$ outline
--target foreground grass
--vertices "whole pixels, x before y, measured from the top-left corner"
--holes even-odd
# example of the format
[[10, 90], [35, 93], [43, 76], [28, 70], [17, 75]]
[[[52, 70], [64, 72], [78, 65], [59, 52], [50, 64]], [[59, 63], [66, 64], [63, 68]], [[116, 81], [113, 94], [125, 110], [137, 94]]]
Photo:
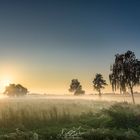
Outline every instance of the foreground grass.
[[[79, 101], [73, 102], [63, 101], [63, 102], [55, 100], [55, 104], [51, 105], [51, 102], [47, 103], [41, 101], [37, 102], [33, 102], [29, 103], [28, 101], [24, 102], [7, 102], [0, 105], [0, 140], [60, 140], [67, 140], [71, 139], [76, 140], [76, 139], [83, 140], [140, 140], [140, 105], [134, 105], [126, 103], [120, 103], [96, 102], [89, 102]], [[14, 136], [13, 138], [11, 135], [12, 133]]]

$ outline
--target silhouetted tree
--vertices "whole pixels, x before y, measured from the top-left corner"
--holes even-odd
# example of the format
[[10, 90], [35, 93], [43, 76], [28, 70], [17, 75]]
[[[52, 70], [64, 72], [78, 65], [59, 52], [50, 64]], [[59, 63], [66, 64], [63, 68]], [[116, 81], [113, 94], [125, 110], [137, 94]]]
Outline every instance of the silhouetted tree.
[[27, 94], [28, 92], [27, 88], [26, 88], [19, 84], [15, 85], [17, 84], [11, 84], [5, 88], [4, 94], [8, 95], [9, 96], [22, 96]]
[[115, 61], [111, 69], [111, 74], [109, 76], [110, 82], [112, 86], [113, 91], [117, 90], [115, 89], [120, 89], [120, 91], [124, 93], [126, 92], [126, 88], [129, 88], [132, 96], [133, 103], [135, 103], [134, 95], [133, 91], [133, 87], [140, 84], [140, 62], [136, 57], [134, 53], [135, 52], [129, 51], [127, 51], [127, 52], [123, 54], [119, 54], [115, 55]]
[[106, 87], [103, 87], [107, 85], [106, 80], [104, 80], [102, 75], [100, 74], [96, 74], [95, 79], [94, 77], [93, 83], [94, 89], [98, 91], [99, 92], [99, 96], [101, 96], [101, 89], [105, 88]]
[[74, 92], [74, 96], [75, 95], [85, 94], [85, 92], [86, 91], [82, 90], [82, 86], [81, 86], [79, 81], [77, 80], [79, 79], [72, 79], [70, 86], [70, 87], [69, 91], [72, 92]]

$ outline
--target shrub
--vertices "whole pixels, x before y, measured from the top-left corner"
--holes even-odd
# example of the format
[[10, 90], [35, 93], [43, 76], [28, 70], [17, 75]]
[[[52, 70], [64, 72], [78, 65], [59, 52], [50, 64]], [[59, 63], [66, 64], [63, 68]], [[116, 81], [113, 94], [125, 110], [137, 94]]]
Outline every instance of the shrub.
[[39, 137], [37, 133], [31, 132], [25, 132], [21, 131], [18, 129], [17, 128], [15, 132], [2, 135], [0, 135], [0, 140], [39, 140]]
[[113, 130], [109, 129], [99, 128], [97, 129], [93, 129], [83, 134], [83, 138], [86, 140], [139, 140], [140, 138], [140, 137], [134, 130], [130, 129], [127, 130], [123, 129], [111, 129]]
[[121, 128], [138, 128], [136, 127], [140, 126], [140, 106], [135, 105], [131, 105], [127, 103], [120, 103], [122, 104], [118, 104], [112, 105], [109, 109], [105, 109], [102, 113], [106, 114], [110, 119], [110, 121], [107, 125], [112, 127]]

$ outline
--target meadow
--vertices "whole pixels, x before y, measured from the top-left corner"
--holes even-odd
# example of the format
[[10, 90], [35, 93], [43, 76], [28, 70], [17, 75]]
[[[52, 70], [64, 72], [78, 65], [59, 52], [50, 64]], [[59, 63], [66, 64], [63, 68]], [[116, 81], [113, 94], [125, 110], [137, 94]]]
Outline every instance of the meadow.
[[116, 102], [113, 97], [111, 101], [107, 101], [105, 97], [104, 97], [99, 101], [98, 96], [94, 98], [91, 96], [78, 96], [80, 97], [72, 96], [55, 96], [29, 96], [31, 97], [19, 98], [0, 98], [0, 140], [78, 140], [76, 139], [83, 140], [140, 140], [140, 104], [135, 105], [122, 101], [125, 99], [119, 100], [122, 102]]

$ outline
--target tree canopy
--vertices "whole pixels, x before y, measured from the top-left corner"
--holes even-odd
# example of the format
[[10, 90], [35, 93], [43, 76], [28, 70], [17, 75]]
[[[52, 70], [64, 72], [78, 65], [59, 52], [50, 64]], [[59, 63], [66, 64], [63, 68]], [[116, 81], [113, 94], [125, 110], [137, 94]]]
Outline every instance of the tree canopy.
[[15, 85], [17, 84], [11, 84], [5, 88], [4, 94], [8, 95], [9, 96], [23, 96], [27, 94], [28, 93], [28, 89], [19, 84]]
[[72, 92], [74, 92], [74, 96], [75, 95], [85, 94], [85, 92], [86, 91], [82, 90], [82, 86], [81, 86], [79, 81], [77, 80], [79, 79], [72, 79], [70, 86], [70, 87], [69, 91]]
[[136, 57], [133, 51], [127, 51], [126, 53], [122, 54], [116, 54], [115, 57], [115, 61], [111, 69], [111, 74], [109, 76], [110, 82], [112, 86], [112, 90], [115, 91], [117, 90], [115, 89], [120, 89], [121, 92], [125, 93], [127, 89], [128, 88], [129, 88], [132, 96], [133, 102], [134, 104], [135, 102], [135, 101], [133, 93], [133, 87], [139, 85], [140, 83], [140, 62]]
[[99, 96], [101, 96], [101, 89], [105, 88], [106, 87], [103, 87], [107, 85], [106, 80], [104, 80], [102, 75], [100, 74], [96, 74], [95, 79], [94, 77], [93, 83], [94, 89], [98, 91], [99, 92]]

